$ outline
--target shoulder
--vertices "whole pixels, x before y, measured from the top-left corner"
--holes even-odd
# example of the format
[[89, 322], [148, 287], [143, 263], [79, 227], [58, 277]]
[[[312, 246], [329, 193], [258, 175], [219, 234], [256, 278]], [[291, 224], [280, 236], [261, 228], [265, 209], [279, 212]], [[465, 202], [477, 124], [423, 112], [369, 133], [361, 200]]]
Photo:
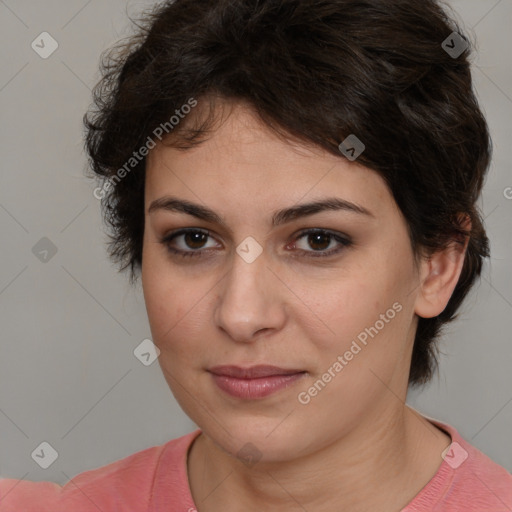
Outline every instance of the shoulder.
[[150, 447], [104, 466], [80, 473], [69, 480], [60, 490], [59, 503], [76, 510], [79, 505], [88, 501], [108, 510], [114, 510], [120, 505], [129, 504], [133, 506], [144, 503], [150, 493], [155, 471], [159, 460], [166, 447], [172, 447], [175, 440], [163, 445]]
[[[482, 452], [462, 438], [451, 445], [453, 455], [453, 459], [464, 459], [459, 466], [456, 462], [452, 469], [454, 473], [454, 500], [466, 505], [466, 510], [474, 510], [480, 512], [501, 510], [505, 511], [512, 510], [512, 475], [506, 469], [495, 462]], [[445, 456], [445, 462], [450, 453], [450, 451]]]
[[25, 512], [51, 512], [55, 509], [61, 488], [59, 485], [51, 482], [38, 482], [26, 481], [22, 479], [0, 478], [0, 512], [13, 512], [22, 510]]
[[50, 482], [34, 482], [11, 479], [0, 480], [0, 512], [11, 512], [15, 510], [42, 512], [48, 510], [53, 512], [57, 503], [64, 510], [80, 512], [98, 507], [108, 510], [115, 510], [122, 505], [128, 506], [132, 509], [147, 507], [151, 498], [154, 481], [164, 454], [168, 464], [184, 458], [188, 447], [196, 435], [196, 431], [158, 446], [150, 447], [104, 466], [80, 473], [72, 478], [63, 486]]
[[431, 480], [408, 506], [402, 511], [413, 512], [433, 511], [438, 512], [504, 512], [512, 510], [512, 476], [506, 469], [495, 462], [463, 438], [453, 426], [428, 418], [432, 422], [450, 435], [453, 443], [442, 453], [443, 461], [437, 472]]

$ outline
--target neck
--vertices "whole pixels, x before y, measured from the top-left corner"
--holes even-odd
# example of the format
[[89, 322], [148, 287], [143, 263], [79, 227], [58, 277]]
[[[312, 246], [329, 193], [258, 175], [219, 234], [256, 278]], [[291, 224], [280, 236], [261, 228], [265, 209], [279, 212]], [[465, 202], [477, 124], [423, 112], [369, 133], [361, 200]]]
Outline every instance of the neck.
[[285, 461], [273, 462], [259, 462], [251, 467], [228, 454], [203, 434], [197, 438], [189, 454], [189, 477], [193, 498], [201, 512], [252, 510], [301, 510], [336, 510], [343, 502], [343, 511], [360, 512], [373, 508], [382, 512], [398, 510], [406, 506], [434, 475], [442, 461], [441, 453], [450, 443], [449, 437], [401, 402], [395, 399], [393, 408], [388, 402], [380, 410], [376, 410], [345, 436], [315, 453]]

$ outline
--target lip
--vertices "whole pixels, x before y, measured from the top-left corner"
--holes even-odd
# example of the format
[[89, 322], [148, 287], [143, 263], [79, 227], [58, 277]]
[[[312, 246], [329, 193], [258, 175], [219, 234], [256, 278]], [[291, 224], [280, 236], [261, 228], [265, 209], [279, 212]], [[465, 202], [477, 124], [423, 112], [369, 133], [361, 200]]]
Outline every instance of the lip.
[[225, 365], [223, 366], [216, 366], [209, 369], [210, 372], [217, 375], [231, 377], [241, 379], [254, 379], [272, 376], [280, 376], [291, 375], [303, 372], [305, 370], [297, 369], [287, 369], [269, 365], [258, 365], [245, 368], [232, 365]]
[[296, 382], [306, 374], [306, 370], [294, 369], [286, 369], [274, 366], [266, 365], [259, 365], [246, 368], [235, 366], [217, 366], [208, 370], [212, 375], [214, 381], [219, 388], [226, 393], [234, 397], [248, 400], [264, 398], [281, 390], [288, 387]]

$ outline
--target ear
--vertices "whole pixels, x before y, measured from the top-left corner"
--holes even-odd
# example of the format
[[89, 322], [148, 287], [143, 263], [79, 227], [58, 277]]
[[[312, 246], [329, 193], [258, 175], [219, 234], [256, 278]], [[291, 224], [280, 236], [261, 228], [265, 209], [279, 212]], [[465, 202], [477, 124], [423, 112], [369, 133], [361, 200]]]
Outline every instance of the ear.
[[[420, 287], [415, 304], [415, 313], [422, 318], [431, 318], [440, 314], [446, 307], [456, 286], [462, 270], [466, 251], [469, 241], [469, 235], [461, 239], [453, 240], [447, 248], [436, 252], [421, 262], [420, 273]], [[471, 222], [468, 214], [461, 214], [459, 224], [464, 230], [471, 231]]]

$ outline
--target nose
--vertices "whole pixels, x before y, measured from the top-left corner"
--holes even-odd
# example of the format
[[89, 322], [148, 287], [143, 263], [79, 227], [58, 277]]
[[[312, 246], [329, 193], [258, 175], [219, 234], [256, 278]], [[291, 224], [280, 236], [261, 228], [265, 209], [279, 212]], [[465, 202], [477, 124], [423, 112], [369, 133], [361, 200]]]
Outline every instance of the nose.
[[215, 308], [215, 319], [216, 325], [227, 333], [235, 342], [255, 342], [261, 334], [281, 329], [286, 321], [285, 302], [285, 292], [286, 288], [269, 267], [264, 252], [250, 264], [236, 253], [232, 259], [231, 265], [224, 279], [219, 283], [220, 291]]

